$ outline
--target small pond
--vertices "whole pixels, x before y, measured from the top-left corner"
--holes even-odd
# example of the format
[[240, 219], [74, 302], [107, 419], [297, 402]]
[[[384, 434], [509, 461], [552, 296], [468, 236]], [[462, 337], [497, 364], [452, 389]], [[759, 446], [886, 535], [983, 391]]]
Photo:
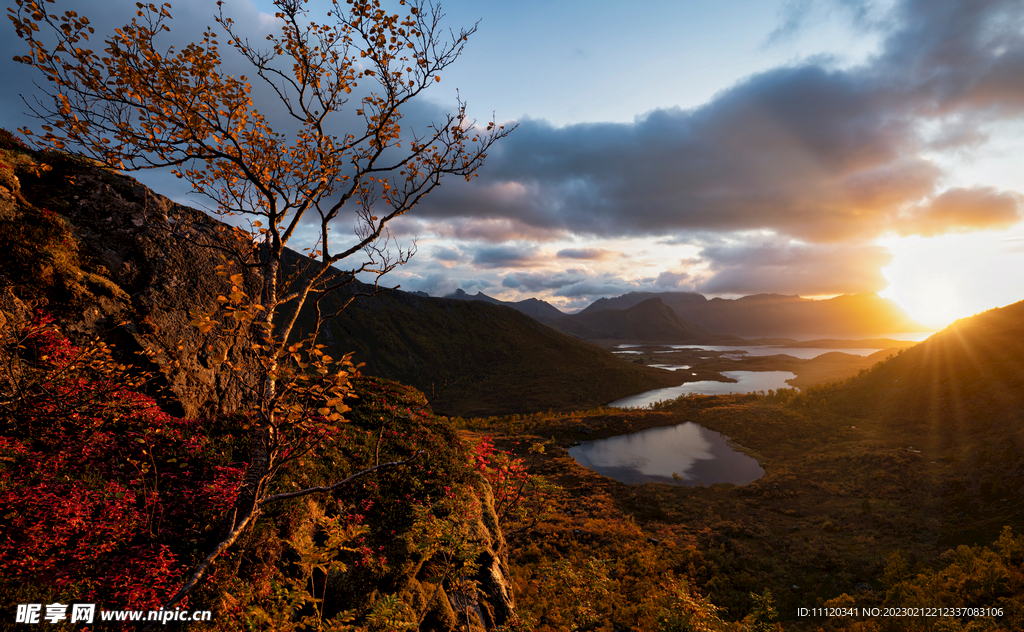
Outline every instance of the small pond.
[[647, 429], [639, 432], [586, 442], [569, 449], [568, 453], [581, 465], [615, 480], [628, 484], [655, 482], [692, 486], [725, 483], [745, 485], [763, 476], [764, 471], [755, 459], [732, 448], [723, 435], [691, 422], [673, 426]]
[[796, 377], [795, 373], [784, 371], [726, 371], [721, 374], [738, 381], [734, 382], [706, 381], [689, 382], [678, 386], [657, 389], [625, 397], [607, 404], [611, 407], [629, 408], [634, 407], [646, 407], [658, 401], [671, 400], [690, 393], [705, 395], [737, 393], [746, 393], [764, 390], [776, 390], [780, 388], [793, 388], [785, 381]]

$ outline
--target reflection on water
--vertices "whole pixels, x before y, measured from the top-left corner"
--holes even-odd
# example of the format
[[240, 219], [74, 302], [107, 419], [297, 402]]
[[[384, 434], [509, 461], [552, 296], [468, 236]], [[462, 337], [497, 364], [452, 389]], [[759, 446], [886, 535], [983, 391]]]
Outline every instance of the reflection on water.
[[730, 447], [725, 436], [691, 422], [674, 426], [648, 429], [640, 432], [583, 443], [567, 451], [579, 464], [610, 478], [629, 484], [649, 482], [673, 483], [692, 486], [701, 484], [728, 483], [743, 485], [761, 477], [765, 473], [756, 460]]
[[783, 371], [726, 371], [721, 374], [738, 381], [734, 382], [700, 381], [686, 383], [678, 386], [656, 389], [613, 401], [608, 406], [621, 408], [646, 407], [658, 401], [668, 401], [690, 393], [706, 395], [716, 394], [745, 393], [759, 391], [776, 390], [780, 388], [793, 388], [785, 382], [796, 377], [794, 373]]

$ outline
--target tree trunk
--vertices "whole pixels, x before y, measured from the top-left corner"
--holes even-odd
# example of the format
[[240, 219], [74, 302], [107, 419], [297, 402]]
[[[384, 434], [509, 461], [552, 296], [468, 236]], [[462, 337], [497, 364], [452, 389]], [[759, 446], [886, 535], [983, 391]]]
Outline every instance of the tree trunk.
[[279, 254], [273, 252], [269, 244], [264, 244], [260, 255], [264, 257], [263, 276], [260, 302], [264, 309], [262, 322], [254, 323], [258, 327], [268, 326], [261, 335], [262, 353], [267, 360], [262, 378], [263, 382], [260, 398], [258, 423], [252, 434], [250, 446], [251, 456], [239, 493], [227, 524], [227, 532], [231, 533], [244, 521], [249, 520], [258, 509], [258, 503], [268, 494], [265, 484], [274, 465], [276, 437], [275, 409], [277, 359], [272, 337], [272, 329], [277, 298], [277, 280], [280, 263]]

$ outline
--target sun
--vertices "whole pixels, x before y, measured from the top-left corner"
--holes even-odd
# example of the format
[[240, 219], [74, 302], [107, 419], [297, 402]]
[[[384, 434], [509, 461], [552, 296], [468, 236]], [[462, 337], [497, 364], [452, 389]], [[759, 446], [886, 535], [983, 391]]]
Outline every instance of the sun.
[[880, 271], [890, 284], [879, 294], [897, 302], [911, 317], [924, 325], [938, 329], [949, 325], [954, 321], [988, 309], [1020, 300], [1023, 287], [1019, 273], [1020, 255], [1015, 249], [1016, 242], [995, 235], [982, 233], [969, 235], [945, 235], [931, 238], [911, 237], [889, 237], [878, 241], [892, 253], [891, 263]]
[[964, 315], [964, 308], [956, 293], [956, 288], [949, 281], [939, 278], [926, 278], [905, 282], [893, 283], [883, 295], [896, 301], [915, 320], [929, 327], [940, 329], [945, 327]]

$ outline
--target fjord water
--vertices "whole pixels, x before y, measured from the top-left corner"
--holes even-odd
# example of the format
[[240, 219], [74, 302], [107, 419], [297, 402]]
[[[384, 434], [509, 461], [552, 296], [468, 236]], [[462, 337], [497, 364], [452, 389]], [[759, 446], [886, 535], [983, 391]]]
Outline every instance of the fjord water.
[[796, 378], [795, 373], [784, 371], [726, 371], [721, 374], [738, 381], [734, 382], [706, 381], [689, 382], [676, 386], [657, 389], [629, 396], [610, 402], [608, 406], [621, 408], [646, 407], [658, 401], [668, 401], [692, 393], [704, 395], [753, 392], [758, 391], [776, 390], [780, 388], [791, 388], [786, 380]]
[[764, 471], [755, 459], [731, 448], [726, 437], [692, 422], [687, 422], [674, 426], [653, 428], [634, 433], [583, 443], [568, 450], [569, 454], [581, 465], [615, 480], [629, 484], [656, 482], [693, 486], [719, 483], [746, 484], [761, 477]]

